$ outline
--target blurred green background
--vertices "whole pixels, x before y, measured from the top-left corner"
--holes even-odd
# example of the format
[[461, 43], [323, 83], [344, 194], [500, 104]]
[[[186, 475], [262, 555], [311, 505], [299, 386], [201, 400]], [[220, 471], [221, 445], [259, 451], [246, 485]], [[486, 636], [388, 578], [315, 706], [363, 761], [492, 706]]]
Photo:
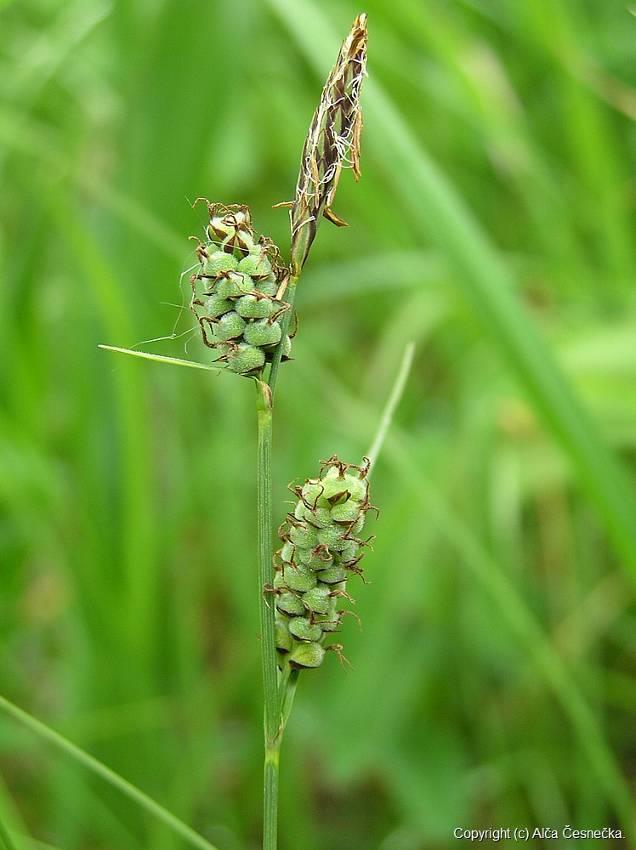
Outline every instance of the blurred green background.
[[[636, 772], [636, 501], [633, 484], [636, 437], [636, 303], [634, 292], [635, 19], [625, 2], [580, 0], [368, 0], [370, 47], [361, 183], [344, 174], [335, 208], [351, 227], [322, 226], [299, 291], [295, 360], [282, 369], [275, 423], [275, 521], [286, 512], [286, 482], [316, 473], [318, 460], [334, 453], [356, 462], [368, 447], [406, 340], [418, 343], [414, 372], [374, 479], [374, 500], [382, 510], [366, 571], [372, 583], [354, 588], [363, 631], [349, 617], [343, 637], [352, 671], [330, 662], [303, 677], [283, 752], [280, 850], [417, 850], [455, 847], [454, 827], [620, 825], [633, 837]], [[183, 299], [178, 277], [194, 260], [189, 234], [202, 234], [206, 210], [188, 203], [197, 196], [252, 205], [256, 228], [288, 248], [288, 215], [270, 206], [291, 197], [304, 135], [324, 80], [359, 5], [343, 0], [1, 1], [0, 6], [0, 271], [0, 691], [109, 764], [225, 850], [253, 850], [259, 846], [261, 791], [261, 703], [255, 556], [254, 395], [250, 381], [135, 361], [96, 350], [100, 341], [126, 346], [171, 333]], [[185, 845], [130, 801], [0, 713], [0, 811], [12, 828], [63, 850], [174, 850]], [[186, 337], [143, 347], [183, 357]], [[194, 336], [185, 357], [208, 357]], [[535, 839], [528, 846], [567, 846]], [[177, 332], [192, 327], [186, 312]]]

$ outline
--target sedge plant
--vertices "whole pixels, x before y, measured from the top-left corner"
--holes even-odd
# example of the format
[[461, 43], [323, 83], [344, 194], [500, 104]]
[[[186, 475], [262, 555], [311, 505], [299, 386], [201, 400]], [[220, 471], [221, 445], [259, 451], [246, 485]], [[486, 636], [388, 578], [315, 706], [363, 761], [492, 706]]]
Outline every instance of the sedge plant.
[[361, 537], [368, 512], [374, 509], [369, 495], [369, 476], [410, 368], [412, 349], [408, 349], [372, 447], [359, 464], [342, 461], [335, 455], [317, 465], [316, 475], [291, 488], [297, 501], [278, 528], [280, 547], [273, 553], [272, 486], [272, 450], [274, 395], [280, 367], [291, 356], [296, 324], [294, 306], [296, 289], [323, 217], [340, 227], [346, 225], [332, 207], [342, 170], [349, 167], [357, 180], [360, 176], [361, 88], [366, 73], [367, 15], [358, 15], [325, 84], [304, 144], [294, 199], [276, 206], [290, 208], [290, 263], [283, 262], [279, 248], [267, 236], [255, 234], [248, 206], [206, 202], [208, 217], [204, 238], [196, 241], [197, 267], [191, 278], [191, 309], [198, 323], [204, 345], [216, 353], [212, 366], [108, 346], [111, 350], [196, 368], [222, 369], [253, 380], [256, 389], [257, 455], [258, 581], [264, 709], [264, 791], [263, 850], [277, 849], [279, 753], [301, 671], [319, 668], [329, 652], [345, 662], [342, 643], [330, 639], [350, 611], [342, 605], [353, 601], [346, 586], [350, 577], [363, 574], [360, 562], [370, 540]]
[[[347, 580], [363, 574], [360, 562], [370, 539], [361, 537], [371, 505], [369, 478], [407, 380], [413, 356], [413, 345], [408, 345], [371, 447], [360, 463], [343, 462], [335, 455], [317, 464], [315, 476], [290, 487], [297, 500], [278, 528], [280, 545], [274, 553], [272, 515], [272, 449], [274, 393], [281, 364], [290, 358], [295, 330], [294, 303], [297, 284], [323, 217], [340, 226], [347, 224], [334, 213], [332, 206], [342, 169], [351, 168], [357, 180], [360, 175], [361, 87], [366, 71], [367, 30], [366, 15], [357, 16], [325, 84], [304, 145], [294, 200], [278, 205], [290, 208], [291, 238], [290, 263], [282, 262], [280, 251], [268, 237], [255, 235], [248, 207], [207, 202], [209, 219], [203, 240], [198, 240], [196, 272], [191, 276], [191, 306], [205, 345], [216, 352], [213, 363], [203, 363], [107, 345], [99, 347], [157, 362], [215, 372], [220, 368], [252, 380], [256, 386], [257, 444], [258, 585], [264, 703], [264, 791], [263, 850], [277, 849], [278, 787], [280, 749], [301, 671], [316, 670], [330, 653], [345, 662], [342, 644], [330, 638], [338, 631], [352, 601]], [[118, 790], [192, 846], [204, 850], [219, 849], [119, 774], [2, 696], [0, 710]], [[12, 834], [0, 819], [0, 848], [16, 850]]]
[[[255, 237], [248, 208], [208, 203], [209, 220], [205, 241], [198, 244], [199, 269], [192, 277], [192, 306], [200, 326], [204, 344], [218, 352], [217, 361], [234, 372], [254, 379], [256, 388], [258, 464], [257, 475], [258, 560], [262, 670], [264, 697], [264, 850], [277, 848], [278, 780], [280, 749], [300, 670], [319, 667], [325, 655], [325, 638], [338, 628], [341, 618], [337, 603], [348, 596], [345, 582], [350, 571], [359, 571], [360, 549], [364, 542], [359, 537], [369, 505], [367, 474], [369, 464], [355, 468], [332, 457], [317, 476], [298, 489], [298, 504], [280, 529], [282, 543], [275, 569], [272, 553], [272, 466], [273, 402], [280, 364], [291, 355], [292, 320], [297, 285], [323, 216], [339, 226], [345, 225], [332, 208], [342, 169], [350, 166], [357, 180], [360, 175], [361, 88], [366, 71], [367, 41], [367, 15], [357, 16], [324, 86], [304, 144], [294, 199], [281, 205], [290, 207], [291, 253], [289, 266], [281, 263], [279, 250], [266, 236]], [[330, 647], [340, 654], [340, 643]]]

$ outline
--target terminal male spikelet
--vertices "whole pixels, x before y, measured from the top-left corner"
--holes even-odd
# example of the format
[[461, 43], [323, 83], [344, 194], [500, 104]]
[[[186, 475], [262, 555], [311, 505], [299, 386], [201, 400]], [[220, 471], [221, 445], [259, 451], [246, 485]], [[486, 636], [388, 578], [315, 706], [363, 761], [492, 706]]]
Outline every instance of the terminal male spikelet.
[[293, 275], [299, 275], [315, 238], [322, 215], [340, 227], [347, 224], [335, 214], [332, 208], [342, 169], [351, 168], [357, 181], [360, 176], [360, 140], [362, 121], [360, 98], [363, 80], [366, 74], [367, 52], [367, 15], [362, 13], [354, 20], [351, 30], [342, 45], [336, 61], [324, 86], [320, 100], [312, 119], [303, 149], [294, 200], [289, 204], [292, 236], [291, 267]]
[[[220, 352], [217, 362], [225, 363], [232, 371], [246, 376], [257, 375], [272, 358], [282, 336], [281, 318], [290, 307], [279, 295], [289, 270], [280, 263], [278, 248], [266, 237], [256, 238], [252, 229], [250, 212], [247, 206], [208, 204], [210, 219], [206, 229], [206, 240], [198, 244], [197, 250], [200, 266], [191, 279], [193, 293], [191, 307], [199, 322], [204, 344]], [[288, 359], [291, 349], [291, 340], [286, 334], [283, 342], [282, 359]]]
[[366, 543], [359, 536], [364, 526], [366, 512], [373, 507], [369, 501], [368, 463], [358, 466], [345, 463], [334, 456], [322, 464], [320, 475], [292, 489], [299, 500], [278, 531], [283, 546], [275, 555], [275, 576], [273, 588], [265, 588], [274, 595], [276, 610], [276, 641], [281, 667], [286, 661], [294, 668], [312, 668], [320, 666], [328, 649], [341, 653], [341, 644], [324, 645], [325, 637], [338, 630], [345, 611], [338, 607], [343, 599], [352, 601], [346, 590], [348, 579], [352, 573], [363, 574], [359, 565]]

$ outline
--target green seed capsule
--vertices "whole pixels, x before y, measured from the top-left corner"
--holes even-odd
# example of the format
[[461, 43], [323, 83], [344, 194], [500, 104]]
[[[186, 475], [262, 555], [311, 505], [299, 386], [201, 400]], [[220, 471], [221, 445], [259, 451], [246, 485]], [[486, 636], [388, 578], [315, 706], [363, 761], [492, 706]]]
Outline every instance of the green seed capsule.
[[241, 297], [237, 300], [235, 308], [237, 313], [245, 318], [266, 318], [272, 315], [275, 309], [273, 302], [267, 298], [259, 298], [249, 294]]
[[321, 482], [315, 479], [311, 479], [306, 481], [302, 488], [302, 497], [304, 502], [313, 507], [319, 505], [319, 501], [324, 491], [324, 488]]
[[279, 651], [288, 652], [292, 649], [293, 643], [288, 626], [287, 621], [277, 617], [275, 624], [275, 634], [276, 646]]
[[324, 614], [328, 612], [330, 599], [330, 588], [319, 585], [303, 594], [302, 602], [307, 610], [320, 614]]
[[328, 548], [336, 555], [347, 549], [348, 547], [349, 540], [343, 536], [335, 538]]
[[256, 281], [256, 288], [261, 292], [269, 296], [274, 297], [278, 291], [279, 285], [277, 281], [272, 276], [268, 279]]
[[345, 547], [340, 550], [339, 558], [342, 563], [346, 563], [355, 559], [359, 553], [360, 545], [353, 540], [348, 540]]
[[318, 544], [318, 537], [316, 529], [310, 526], [304, 525], [299, 526], [292, 526], [292, 527], [289, 533], [290, 541], [297, 546], [304, 548], [312, 548]]
[[225, 272], [231, 271], [236, 269], [238, 265], [238, 261], [231, 253], [215, 250], [205, 261], [203, 270], [207, 274], [215, 275]]
[[317, 585], [316, 573], [309, 567], [302, 564], [295, 566], [287, 566], [284, 570], [284, 579], [288, 588], [295, 591], [304, 592], [308, 591]]
[[305, 614], [305, 608], [301, 599], [301, 598], [291, 591], [279, 593], [276, 602], [276, 606], [278, 610], [290, 616], [300, 616]]
[[331, 524], [330, 510], [328, 508], [318, 507], [313, 510], [303, 505], [303, 518], [311, 524], [320, 528], [325, 528]]
[[232, 310], [231, 312], [224, 314], [214, 326], [214, 336], [217, 341], [224, 342], [241, 336], [246, 326], [245, 320]]
[[288, 629], [292, 636], [298, 640], [307, 641], [319, 641], [322, 635], [322, 630], [319, 625], [313, 624], [307, 617], [299, 617], [297, 618], [292, 618], [289, 623]]
[[317, 573], [319, 581], [329, 585], [331, 585], [346, 581], [348, 577], [347, 572], [344, 568], [337, 566], [326, 568]]
[[316, 668], [321, 665], [325, 655], [325, 650], [319, 643], [313, 642], [308, 643], [303, 643], [296, 645], [291, 654], [289, 660], [291, 665], [297, 668]]
[[282, 355], [282, 359], [287, 359], [290, 357], [292, 349], [292, 342], [290, 336], [286, 335], [283, 342]]
[[315, 548], [311, 549], [297, 549], [296, 557], [299, 561], [308, 567], [314, 570], [318, 570], [323, 569], [331, 565], [333, 561], [333, 557], [330, 552], [322, 547]]
[[251, 224], [251, 217], [248, 207], [236, 207], [222, 208], [218, 204], [217, 211], [211, 210], [210, 220], [207, 229], [210, 240], [218, 242], [229, 251], [237, 249], [244, 253], [255, 248], [255, 242]]
[[284, 574], [282, 570], [277, 570], [274, 575], [273, 586], [276, 589], [280, 589], [282, 588], [287, 589], [287, 585], [284, 578]]
[[331, 509], [331, 518], [337, 522], [353, 522], [357, 520], [360, 514], [360, 504], [351, 498], [346, 501], [335, 505]]
[[325, 473], [322, 480], [326, 483], [328, 481], [336, 481], [340, 482], [338, 486], [342, 486], [342, 489], [347, 490], [355, 501], [361, 502], [365, 502], [368, 492], [368, 480], [362, 479], [357, 475], [347, 472], [342, 475], [340, 467], [336, 466], [331, 466]]
[[357, 534], [362, 531], [365, 523], [365, 517], [364, 512], [361, 512], [360, 515], [351, 528], [351, 534]]
[[223, 315], [233, 310], [233, 306], [232, 302], [215, 294], [209, 297], [205, 301], [205, 314], [211, 317], [215, 318]]
[[286, 541], [283, 545], [280, 551], [281, 560], [288, 563], [293, 561], [295, 547], [290, 541]]
[[240, 374], [249, 374], [258, 370], [264, 365], [265, 359], [264, 351], [256, 347], [241, 343], [227, 355], [227, 366], [233, 371]]
[[313, 619], [316, 624], [319, 625], [323, 632], [334, 632], [338, 630], [341, 620], [341, 615], [338, 613], [336, 599], [332, 598], [329, 603], [329, 608], [326, 614], [314, 614]]
[[368, 491], [368, 481], [360, 479], [359, 477], [350, 474], [346, 474], [345, 477], [347, 489], [350, 494], [352, 499], [358, 502], [363, 503], [367, 501]]
[[322, 498], [326, 499], [331, 506], [344, 502], [350, 498], [350, 493], [348, 489], [348, 483], [346, 477], [341, 478], [333, 478], [325, 479], [321, 482], [323, 486], [323, 491]]
[[254, 252], [252, 252], [242, 259], [238, 265], [238, 270], [253, 277], [265, 278], [271, 274], [272, 270], [271, 264], [265, 253], [261, 249], [257, 248]]
[[319, 529], [318, 536], [319, 543], [333, 551], [340, 551], [347, 546], [347, 541], [343, 539], [347, 533], [346, 530], [334, 524], [331, 524], [325, 528]]
[[251, 323], [245, 328], [244, 335], [245, 340], [250, 344], [258, 346], [277, 344], [281, 338], [281, 328], [279, 322], [273, 322], [263, 319]]
[[300, 548], [296, 547], [294, 554], [295, 562], [309, 566], [312, 558], [312, 550], [308, 548]]
[[249, 276], [236, 272], [231, 272], [226, 276], [220, 278], [217, 284], [216, 293], [224, 298], [240, 296], [252, 292], [254, 288], [254, 284], [252, 280]]

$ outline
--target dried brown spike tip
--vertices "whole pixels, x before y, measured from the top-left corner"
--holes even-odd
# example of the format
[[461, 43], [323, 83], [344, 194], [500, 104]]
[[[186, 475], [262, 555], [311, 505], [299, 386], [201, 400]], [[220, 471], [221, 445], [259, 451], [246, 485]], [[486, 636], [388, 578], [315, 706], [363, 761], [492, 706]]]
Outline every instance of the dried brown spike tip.
[[347, 224], [331, 210], [342, 168], [352, 168], [356, 181], [360, 176], [360, 136], [362, 125], [360, 95], [363, 78], [366, 74], [367, 34], [367, 15], [362, 13], [356, 18], [325, 84], [319, 104], [314, 114], [303, 149], [295, 196], [291, 205], [292, 257], [292, 273], [297, 275], [304, 264], [316, 234], [320, 217], [324, 216], [339, 226]]

